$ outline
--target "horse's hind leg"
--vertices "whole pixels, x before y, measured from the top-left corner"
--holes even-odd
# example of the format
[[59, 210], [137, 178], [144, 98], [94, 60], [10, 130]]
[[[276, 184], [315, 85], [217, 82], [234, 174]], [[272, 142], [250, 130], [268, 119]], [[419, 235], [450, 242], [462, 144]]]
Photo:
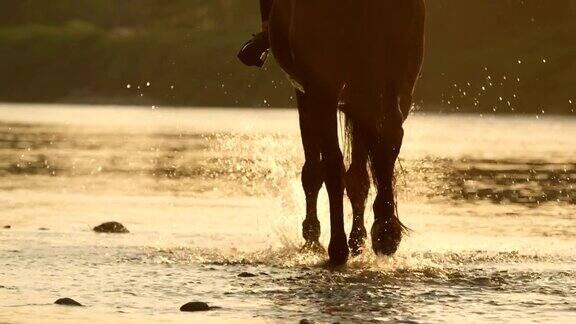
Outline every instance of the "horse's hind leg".
[[324, 172], [321, 159], [320, 146], [318, 142], [318, 137], [316, 133], [315, 124], [312, 113], [314, 108], [304, 93], [297, 92], [297, 96], [299, 109], [299, 117], [301, 133], [305, 157], [305, 162], [302, 171], [302, 175], [301, 179], [306, 199], [306, 217], [303, 223], [303, 236], [306, 241], [304, 248], [315, 251], [319, 250], [323, 250], [319, 242], [321, 226], [317, 216], [317, 201], [319, 190], [321, 189], [324, 179]]
[[401, 76], [399, 99], [400, 109], [403, 115], [403, 120], [407, 119], [413, 104], [413, 93], [422, 66], [424, 55], [424, 49], [425, 17], [426, 13], [425, 8], [425, 4], [423, 0], [413, 2], [415, 6], [411, 11], [413, 15], [413, 21], [406, 29], [406, 34], [402, 43], [399, 57], [396, 61], [397, 65], [400, 66]]
[[326, 95], [324, 91], [311, 88], [307, 88], [307, 92], [304, 96], [310, 111], [313, 133], [318, 141], [322, 158], [322, 165], [324, 169], [324, 178], [329, 197], [330, 211], [330, 225], [331, 235], [328, 250], [331, 262], [338, 265], [343, 264], [347, 261], [349, 253], [347, 242], [346, 234], [344, 230], [343, 209], [344, 177], [344, 167], [343, 156], [339, 146], [338, 131], [337, 105], [336, 100], [330, 100], [332, 96]]
[[349, 126], [350, 136], [352, 136], [351, 146], [352, 162], [346, 174], [346, 190], [352, 206], [353, 212], [353, 222], [349, 240], [349, 244], [352, 254], [357, 255], [361, 253], [364, 247], [367, 234], [364, 222], [364, 215], [367, 197], [369, 192], [370, 184], [369, 175], [367, 169], [368, 152], [364, 138], [364, 135], [358, 125], [351, 121]]
[[[379, 48], [372, 48], [367, 40], [362, 45], [366, 50], [362, 52], [364, 57], [354, 61], [359, 62], [351, 71], [344, 96], [346, 104], [344, 108], [347, 116], [360, 126], [363, 141], [367, 150], [377, 193], [373, 207], [375, 220], [371, 232], [373, 249], [378, 254], [392, 254], [396, 251], [401, 239], [403, 228], [396, 215], [393, 183], [394, 179], [394, 166], [403, 140], [403, 117], [398, 104], [398, 98], [397, 83], [391, 74], [377, 71], [394, 71], [383, 64]], [[350, 197], [354, 200], [360, 201], [359, 197]], [[357, 207], [363, 207], [359, 203]]]
[[[372, 167], [378, 193], [373, 206], [374, 210], [375, 221], [371, 231], [373, 248], [376, 253], [388, 255], [395, 253], [401, 240], [404, 228], [399, 219], [397, 213], [394, 190], [394, 168], [402, 144], [404, 132], [402, 126], [403, 122], [408, 116], [412, 103], [412, 93], [419, 74], [423, 58], [424, 40], [425, 1], [421, 0], [409, 1], [386, 2], [399, 8], [388, 21], [393, 24], [386, 28], [384, 36], [387, 49], [380, 48], [373, 53], [384, 53], [388, 55], [387, 60], [375, 60], [376, 66], [380, 63], [382, 73], [376, 73], [385, 77], [381, 84], [381, 109], [384, 117], [381, 121], [381, 126], [369, 143], [369, 149], [372, 162]], [[403, 30], [402, 35], [394, 32], [398, 30]]]
[[399, 220], [396, 211], [396, 206], [394, 188], [394, 168], [402, 143], [404, 131], [402, 127], [403, 117], [398, 104], [398, 95], [393, 91], [389, 91], [383, 95], [383, 101], [385, 117], [379, 129], [368, 141], [373, 173], [377, 188], [377, 195], [373, 207], [375, 220], [371, 232], [373, 249], [378, 254], [390, 255], [396, 252], [401, 240], [404, 227]]

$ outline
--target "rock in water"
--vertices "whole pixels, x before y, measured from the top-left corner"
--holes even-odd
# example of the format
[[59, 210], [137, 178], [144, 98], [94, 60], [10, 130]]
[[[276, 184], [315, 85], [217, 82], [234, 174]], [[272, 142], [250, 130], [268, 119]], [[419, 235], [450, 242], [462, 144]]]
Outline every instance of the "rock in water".
[[255, 277], [258, 275], [251, 273], [247, 272], [243, 272], [238, 275], [238, 277], [246, 278]]
[[56, 299], [55, 304], [69, 306], [83, 306], [83, 305], [76, 301], [70, 298], [61, 298], [57, 300]]
[[189, 302], [180, 307], [180, 311], [185, 312], [193, 312], [204, 311], [208, 311], [212, 308], [206, 303], [202, 302]]
[[2, 228], [7, 229], [11, 229], [11, 225], [6, 225]]
[[100, 233], [129, 233], [128, 229], [123, 225], [121, 223], [115, 222], [107, 222], [93, 228], [94, 231]]

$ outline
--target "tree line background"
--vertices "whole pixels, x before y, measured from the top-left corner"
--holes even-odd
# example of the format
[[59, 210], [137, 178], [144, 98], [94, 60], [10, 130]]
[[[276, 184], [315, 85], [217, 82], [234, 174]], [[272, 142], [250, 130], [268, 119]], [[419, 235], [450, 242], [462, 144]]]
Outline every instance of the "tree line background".
[[[289, 107], [295, 104], [292, 91], [282, 72], [272, 63], [261, 71], [242, 66], [235, 58], [237, 50], [260, 27], [258, 1], [234, 0], [3, 0], [0, 4], [0, 102], [61, 102], [106, 103], [185, 106], [260, 106]], [[487, 113], [559, 113], [572, 114], [576, 108], [576, 0], [433, 0], [428, 2], [426, 59], [416, 96], [417, 104], [427, 111]]]

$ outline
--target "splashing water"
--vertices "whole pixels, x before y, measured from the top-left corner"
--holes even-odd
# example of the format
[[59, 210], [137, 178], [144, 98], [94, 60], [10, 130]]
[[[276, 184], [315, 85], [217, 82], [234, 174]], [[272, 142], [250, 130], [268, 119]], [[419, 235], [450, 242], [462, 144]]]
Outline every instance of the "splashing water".
[[[407, 124], [398, 183], [400, 217], [412, 230], [395, 257], [381, 258], [369, 251], [351, 260], [345, 269], [331, 269], [325, 265], [326, 256], [300, 253], [300, 225], [304, 215], [304, 198], [299, 179], [302, 156], [295, 112], [286, 110], [146, 109], [111, 107], [0, 105], [0, 225], [12, 228], [0, 230], [0, 256], [4, 264], [0, 271], [0, 322], [27, 321], [63, 322], [96, 321], [296, 321], [307, 318], [322, 322], [453, 321], [569, 321], [575, 319], [576, 263], [576, 150], [576, 119], [545, 116], [537, 120], [531, 117], [413, 116]], [[128, 226], [131, 234], [117, 236], [92, 233], [91, 227], [112, 219]], [[179, 306], [195, 299], [223, 308], [204, 314], [179, 314]], [[318, 202], [323, 227], [321, 242], [328, 244], [328, 199], [323, 191]], [[51, 304], [59, 297], [73, 297], [89, 307], [71, 311]], [[237, 274], [248, 271], [256, 277], [242, 278]], [[367, 212], [367, 227], [372, 223], [372, 213]]]

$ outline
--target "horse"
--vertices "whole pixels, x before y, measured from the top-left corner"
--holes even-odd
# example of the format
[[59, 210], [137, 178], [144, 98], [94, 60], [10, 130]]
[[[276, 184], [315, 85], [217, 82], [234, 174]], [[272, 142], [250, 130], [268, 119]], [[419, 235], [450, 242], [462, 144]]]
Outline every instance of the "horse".
[[[359, 254], [364, 250], [367, 233], [364, 223], [364, 214], [372, 176], [377, 192], [373, 206], [374, 220], [371, 230], [372, 248], [377, 255], [391, 255], [396, 252], [406, 228], [400, 221], [397, 212], [394, 187], [394, 169], [402, 144], [404, 133], [403, 126], [412, 106], [414, 88], [420, 73], [424, 52], [425, 0], [274, 0], [269, 19], [269, 32], [271, 51], [276, 61], [293, 82], [296, 88], [300, 128], [305, 158], [301, 178], [306, 200], [306, 214], [302, 230], [306, 248], [319, 248], [320, 224], [317, 215], [317, 200], [319, 191], [324, 183], [328, 192], [330, 211], [330, 238], [328, 253], [330, 262], [336, 265], [346, 264], [350, 253]], [[338, 135], [338, 111], [343, 112], [346, 120], [346, 135], [351, 153], [351, 164], [346, 172]], [[348, 241], [344, 226], [344, 189], [351, 203], [353, 212], [352, 230]]]

